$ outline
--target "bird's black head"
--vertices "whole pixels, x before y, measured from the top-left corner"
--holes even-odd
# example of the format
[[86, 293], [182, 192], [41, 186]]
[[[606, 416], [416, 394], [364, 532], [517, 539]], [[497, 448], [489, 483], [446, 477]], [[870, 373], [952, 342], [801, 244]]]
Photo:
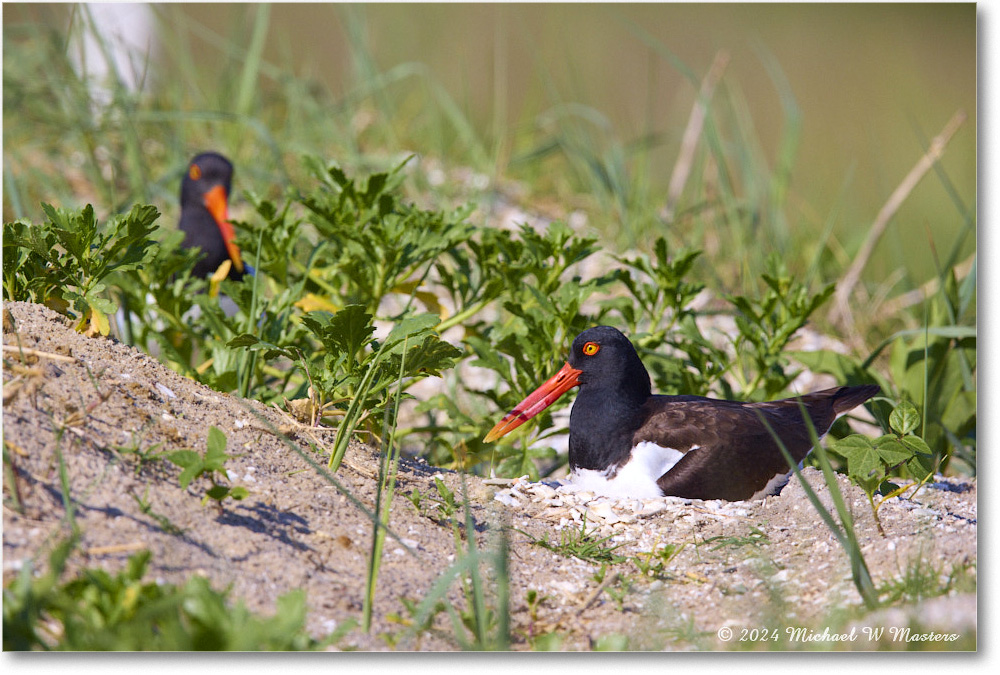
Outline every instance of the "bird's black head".
[[231, 188], [233, 165], [226, 157], [214, 152], [207, 152], [195, 156], [189, 164], [181, 184], [181, 209], [179, 227], [185, 234], [183, 248], [199, 248], [202, 254], [192, 270], [195, 276], [204, 278], [213, 275], [221, 264], [228, 259], [232, 262], [228, 278], [239, 281], [245, 270], [240, 252], [235, 242], [236, 236], [233, 227], [228, 221], [228, 199]]
[[205, 152], [194, 157], [189, 164], [181, 185], [181, 206], [201, 206], [204, 195], [215, 186], [221, 185], [224, 189], [226, 195], [230, 194], [233, 172], [233, 165], [228, 159], [219, 153], [211, 152]]
[[569, 362], [572, 367], [582, 371], [579, 377], [581, 393], [588, 389], [608, 389], [623, 393], [642, 401], [649, 397], [651, 391], [649, 375], [629, 339], [615, 328], [608, 326], [598, 326], [584, 331], [574, 339]]

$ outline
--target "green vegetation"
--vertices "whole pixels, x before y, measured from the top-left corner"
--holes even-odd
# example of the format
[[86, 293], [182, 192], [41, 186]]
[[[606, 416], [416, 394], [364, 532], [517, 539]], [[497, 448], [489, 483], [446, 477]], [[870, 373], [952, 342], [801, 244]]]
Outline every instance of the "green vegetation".
[[241, 601], [234, 605], [227, 600], [228, 592], [214, 591], [204, 577], [194, 576], [181, 587], [143, 580], [151, 555], [148, 551], [131, 556], [125, 569], [113, 576], [102, 570], [91, 568], [79, 570], [70, 581], [61, 582], [76, 541], [71, 538], [58, 545], [50, 555], [48, 571], [37, 577], [31, 565], [24, 566], [17, 578], [3, 590], [4, 650], [128, 651], [261, 650], [315, 650], [339, 639], [340, 631], [324, 642], [315, 641], [305, 632], [306, 600], [304, 591], [293, 591], [279, 598], [274, 617], [261, 618], [248, 611]]
[[[418, 648], [422, 634], [429, 632], [442, 637], [462, 650], [509, 650], [510, 632], [509, 582], [508, 564], [509, 554], [506, 528], [501, 528], [494, 541], [483, 547], [478, 544], [475, 524], [463, 477], [462, 518], [457, 518], [459, 503], [454, 493], [436, 476], [434, 485], [440, 496], [433, 499], [452, 530], [455, 547], [455, 561], [437, 579], [419, 603], [407, 598], [401, 598], [407, 617], [393, 612], [388, 619], [405, 627], [401, 631], [384, 633], [379, 636], [392, 647], [405, 649]], [[456, 607], [446, 596], [457, 580], [463, 603]], [[445, 616], [450, 631], [434, 627], [439, 614]], [[419, 509], [422, 499], [411, 497]], [[488, 579], [483, 568], [490, 570]]]
[[[829, 449], [847, 458], [847, 472], [852, 481], [861, 487], [868, 498], [874, 520], [880, 532], [884, 535], [878, 515], [878, 508], [887, 498], [901, 494], [914, 485], [921, 485], [933, 476], [933, 467], [930, 448], [922, 438], [911, 433], [919, 426], [919, 415], [913, 405], [904, 401], [890, 415], [890, 427], [894, 433], [874, 439], [858, 434], [853, 434], [835, 442]], [[899, 487], [886, 482], [886, 476], [896, 467], [905, 467], [906, 472], [918, 482]], [[880, 489], [885, 490], [885, 495], [876, 505], [873, 495]]]
[[[879, 420], [887, 420], [892, 409], [891, 401], [910, 402], [917, 408], [920, 435], [931, 449], [934, 470], [945, 472], [957, 459], [960, 473], [974, 474], [976, 470], [976, 427], [977, 413], [976, 354], [977, 332], [975, 323], [976, 264], [974, 260], [968, 275], [959, 285], [954, 268], [942, 273], [938, 291], [926, 304], [922, 328], [902, 330], [887, 337], [862, 360], [825, 350], [792, 353], [793, 358], [816, 372], [826, 372], [846, 383], [874, 382], [880, 385], [887, 399], [875, 402], [874, 411]], [[888, 348], [891, 352], [887, 361], [881, 356]]]
[[91, 331], [106, 335], [110, 332], [109, 316], [118, 310], [108, 289], [107, 278], [114, 274], [137, 270], [150, 262], [155, 252], [155, 243], [148, 237], [155, 229], [153, 223], [159, 215], [155, 207], [137, 205], [126, 215], [113, 217], [107, 227], [99, 228], [92, 205], [79, 211], [69, 211], [41, 204], [48, 219], [44, 226], [35, 226], [23, 220], [3, 224], [4, 298], [16, 298], [44, 304], [66, 311], [70, 307], [78, 319], [77, 329]]
[[[787, 344], [833, 293], [829, 283], [815, 293], [792, 278], [783, 262], [772, 256], [762, 277], [766, 290], [762, 296], [733, 295], [715, 312], [734, 315], [736, 331], [722, 337], [705, 335], [692, 305], [702, 286], [686, 280], [699, 251], [681, 251], [672, 256], [665, 239], [657, 239], [653, 254], [620, 259], [621, 267], [588, 279], [572, 273], [597, 252], [596, 239], [579, 236], [558, 221], [541, 233], [526, 225], [514, 230], [472, 229], [463, 210], [446, 213], [417, 208], [401, 199], [398, 172], [374, 174], [359, 184], [336, 165], [307, 160], [316, 185], [280, 204], [255, 201], [260, 220], [242, 224], [244, 250], [258, 275], [220, 284], [239, 309], [227, 317], [202, 280], [190, 277], [191, 255], [177, 250], [175, 237], [151, 245], [148, 235], [156, 228], [141, 227], [145, 263], [122, 266], [89, 293], [101, 303], [124, 298], [131, 337], [148, 349], [153, 338], [162, 358], [178, 370], [225, 391], [237, 389], [264, 402], [308, 399], [313, 424], [326, 417], [341, 419], [328, 465], [336, 471], [352, 433], [374, 434], [398, 384], [402, 393], [425, 377], [445, 376], [441, 393], [423, 398], [414, 410], [428, 422], [396, 429], [392, 437], [409, 448], [421, 447], [431, 463], [511, 476], [553, 471], [564, 460], [542, 442], [555, 432], [548, 412], [531, 421], [507, 443], [485, 445], [481, 440], [498, 410], [508, 409], [550, 373], [575, 333], [599, 322], [626, 326], [642, 352], [659, 392], [707, 394], [762, 400], [786, 394], [799, 371], [793, 360], [838, 373], [848, 382], [877, 381], [890, 391], [894, 384], [874, 367], [877, 353], [863, 363], [826, 352], [787, 352]], [[964, 352], [942, 351], [941, 359], [958, 359], [950, 369], [925, 348], [920, 364], [930, 369], [928, 387], [952, 398], [936, 415], [933, 461], [945, 466], [957, 443], [960, 455], [971, 459], [975, 413], [960, 405], [974, 392], [974, 329], [928, 329], [928, 334], [963, 342]], [[11, 235], [5, 298], [38, 300], [59, 295], [64, 276], [32, 264], [33, 242]], [[104, 248], [126, 251], [136, 240], [136, 231], [95, 227], [84, 214], [64, 214], [61, 220], [99, 236]], [[454, 372], [462, 362], [489, 370], [500, 384], [483, 389]], [[29, 227], [23, 220], [15, 225], [42, 241], [71, 230], [51, 220]], [[78, 254], [53, 246], [47, 251], [53, 270], [70, 269]], [[439, 336], [454, 325], [464, 328], [459, 348]], [[378, 320], [393, 325], [386, 338], [374, 338]], [[961, 312], [969, 311], [969, 285], [956, 301]], [[913, 395], [914, 376], [905, 376], [900, 395]], [[88, 311], [68, 308], [84, 320]]]
[[902, 602], [916, 602], [945, 595], [952, 592], [972, 592], [977, 588], [973, 564], [955, 565], [946, 571], [943, 565], [922, 555], [907, 561], [899, 575], [886, 581], [879, 590], [885, 604], [890, 605]]
[[715, 551], [725, 547], [740, 548], [750, 546], [757, 548], [763, 545], [770, 543], [768, 538], [764, 532], [757, 527], [752, 526], [748, 534], [743, 536], [735, 537], [725, 537], [721, 536], [711, 537], [699, 542], [699, 546], [704, 545], [712, 544], [710, 550]]
[[132, 442], [128, 445], [116, 445], [112, 446], [113, 450], [121, 456], [125, 458], [133, 458], [135, 462], [134, 472], [137, 476], [142, 474], [144, 469], [154, 464], [165, 457], [166, 452], [160, 450], [164, 442], [162, 442], [147, 446], [144, 450], [142, 446], [141, 434], [132, 432]]
[[667, 578], [667, 568], [671, 561], [684, 550], [686, 544], [666, 544], [662, 547], [658, 548], [631, 558], [633, 562], [643, 576], [653, 578]]
[[586, 562], [614, 564], [624, 562], [627, 558], [613, 552], [622, 545], [608, 545], [611, 535], [602, 538], [598, 538], [588, 530], [585, 517], [578, 528], [564, 527], [560, 532], [560, 539], [558, 543], [550, 541], [547, 531], [541, 538], [537, 538], [529, 533], [518, 530], [528, 538], [531, 544], [567, 557], [574, 557]]
[[202, 455], [193, 450], [178, 450], [167, 455], [167, 459], [183, 469], [178, 479], [181, 488], [185, 490], [192, 481], [202, 476], [207, 477], [212, 485], [206, 491], [202, 503], [206, 504], [211, 498], [220, 506], [227, 497], [237, 500], [245, 499], [249, 493], [244, 486], [231, 486], [219, 482], [218, 477], [226, 476], [225, 462], [234, 456], [225, 453], [227, 442], [225, 434], [213, 425], [209, 430], [206, 453]]
[[[549, 82], [545, 108], [526, 124], [510, 124], [499, 111], [487, 134], [421, 63], [382, 68], [371, 49], [363, 7], [338, 8], [349, 44], [353, 78], [337, 96], [264, 57], [271, 7], [239, 8], [233, 39], [211, 34], [172, 7], [158, 9], [170, 76], [153, 93], [132, 90], [114, 69], [107, 104], [95, 105], [91, 88], [74, 67], [62, 21], [5, 25], [3, 299], [42, 302], [73, 317], [81, 331], [114, 335], [213, 388], [270, 403], [306, 401], [309, 424], [337, 424], [337, 440], [309, 464], [370, 518], [374, 532], [360, 626], [369, 631], [385, 536], [400, 539], [388, 527], [399, 455], [420, 453], [433, 465], [498, 476], [546, 476], [566, 463], [548, 441], [558, 432], [551, 415], [570, 402], [562, 399], [499, 445], [481, 443], [495, 419], [553, 372], [576, 332], [600, 322], [619, 326], [635, 342], [658, 391], [763, 400], [792, 393], [801, 369], [830, 374], [844, 384], [877, 383], [884, 395], [867, 405], [884, 435], [872, 440], [837, 422], [830, 450], [847, 461], [835, 467], [821, 444], [808, 461], [822, 468], [834, 500], [834, 515], [803, 485], [849, 559], [857, 589], [869, 608], [925, 597], [965, 584], [960, 569], [935, 586], [942, 573], [911, 569], [898, 586], [874, 587], [833, 471], [841, 468], [866, 491], [874, 514], [902, 479], [924, 481], [936, 471], [975, 475], [977, 444], [976, 258], [967, 254], [976, 230], [976, 213], [941, 162], [950, 135], [914, 140], [912, 157], [942, 192], [924, 248], [934, 251], [935, 277], [908, 267], [903, 249], [923, 240], [904, 233], [880, 260], [865, 253], [914, 186], [893, 194], [878, 217], [852, 202], [847, 181], [830, 198], [829, 212], [802, 201], [792, 186], [804, 119], [791, 87], [773, 56], [760, 56], [777, 94], [778, 138], [766, 143], [722, 51], [703, 77], [634, 21], [619, 21], [656, 62], [699, 91], [691, 115], [692, 145], [653, 133], [623, 138], [598, 104], [570, 100]], [[4, 591], [5, 649], [309, 649], [322, 646], [302, 632], [305, 602], [300, 594], [285, 596], [274, 619], [258, 619], [197, 578], [178, 588], [142, 582], [149, 554], [137, 555], [117, 577], [90, 569], [63, 583], [70, 543], [54, 552], [47, 573], [37, 578], [27, 566]], [[435, 496], [410, 491], [413, 506], [453, 532], [457, 558], [421, 600], [402, 599], [401, 632], [381, 637], [391, 646], [410, 647], [433, 630], [463, 649], [506, 649], [510, 644], [506, 535], [485, 551], [478, 544], [470, 506], [438, 479]], [[195, 148], [224, 148], [237, 165], [233, 214], [242, 250], [257, 276], [217, 284], [191, 276], [194, 258], [174, 229], [178, 176]], [[634, 581], [611, 568], [631, 563], [643, 579], [664, 579], [683, 543], [629, 559], [582, 527], [533, 544], [603, 565], [596, 579], [620, 608]], [[245, 497], [245, 488], [223, 484], [226, 438], [213, 427], [205, 454], [190, 449], [165, 455], [136, 441], [116, 451], [137, 460], [136, 473], [161, 457], [179, 466], [181, 487], [208, 478], [205, 500]], [[335, 478], [352, 437], [377, 445], [382, 453], [374, 510], [360, 503]], [[561, 204], [551, 224], [493, 227], [498, 210], [512, 202], [527, 222], [547, 200]], [[846, 341], [848, 352], [792, 350], [806, 323]], [[704, 542], [718, 547], [759, 550], [767, 538], [753, 529], [745, 536]], [[18, 510], [13, 451], [4, 444], [5, 503]], [[77, 6], [69, 30], [78, 38], [91, 30], [87, 6]], [[559, 648], [558, 632], [525, 635], [534, 649]], [[143, 497], [132, 498], [167, 532], [181, 533]], [[412, 387], [426, 378], [439, 378], [438, 392], [414, 401]], [[627, 636], [604, 636], [593, 648], [625, 649]], [[708, 317], [733, 321], [728, 332], [709, 332]], [[445, 596], [458, 582], [464, 606], [454, 608]], [[234, 301], [237, 313], [228, 316], [217, 301], [220, 292]], [[833, 293], [846, 287], [852, 311], [844, 312]], [[942, 230], [951, 236], [945, 257], [937, 254]], [[526, 598], [534, 621], [544, 597]], [[886, 181], [902, 180], [898, 166], [886, 165]], [[694, 623], [677, 628], [693, 642]], [[862, 275], [868, 264], [885, 275]], [[74, 501], [64, 493], [70, 523]], [[860, 260], [856, 278], [844, 271]], [[527, 183], [523, 199], [513, 180]], [[51, 619], [60, 630], [42, 634]]]

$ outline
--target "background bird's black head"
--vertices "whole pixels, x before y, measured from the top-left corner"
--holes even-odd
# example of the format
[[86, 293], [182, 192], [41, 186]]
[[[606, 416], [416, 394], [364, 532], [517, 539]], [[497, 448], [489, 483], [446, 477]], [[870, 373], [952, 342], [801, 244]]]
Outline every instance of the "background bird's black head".
[[202, 197], [209, 190], [217, 185], [222, 185], [227, 195], [231, 192], [231, 187], [233, 172], [233, 164], [223, 155], [213, 152], [207, 152], [198, 155], [192, 159], [187, 168], [181, 186], [181, 206], [202, 206]]
[[579, 380], [581, 384], [581, 392], [588, 388], [605, 388], [627, 393], [643, 401], [650, 395], [650, 378], [632, 344], [627, 337], [615, 328], [608, 326], [598, 326], [581, 332], [574, 340], [569, 362], [572, 367], [582, 371]]
[[[233, 165], [225, 156], [214, 152], [205, 152], [194, 157], [188, 165], [181, 184], [181, 208], [179, 228], [185, 235], [182, 247], [187, 248], [199, 248], [202, 254], [193, 269], [194, 276], [203, 278], [211, 276], [223, 262], [231, 257], [222, 230], [222, 225], [209, 209], [208, 196], [212, 190], [221, 188], [224, 200], [228, 201], [233, 173]], [[241, 279], [244, 271], [234, 264], [229, 273], [229, 278], [235, 280]], [[213, 199], [217, 204], [218, 194]]]

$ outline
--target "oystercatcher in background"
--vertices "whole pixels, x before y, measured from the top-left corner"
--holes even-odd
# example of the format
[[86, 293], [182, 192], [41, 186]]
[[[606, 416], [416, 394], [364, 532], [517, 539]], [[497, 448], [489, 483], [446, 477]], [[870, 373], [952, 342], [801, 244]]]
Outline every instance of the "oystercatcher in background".
[[612, 326], [597, 326], [577, 335], [567, 364], [508, 413], [485, 437], [486, 443], [498, 439], [545, 409], [573, 386], [581, 387], [570, 416], [569, 463], [573, 482], [597, 494], [622, 497], [649, 497], [669, 495], [702, 499], [745, 500], [778, 493], [791, 472], [768, 427], [773, 431], [797, 463], [811, 451], [812, 441], [802, 411], [807, 411], [818, 438], [827, 432], [837, 416], [852, 409], [880, 392], [876, 385], [837, 387], [778, 401], [748, 403], [685, 395], [651, 395], [649, 375], [629, 339]]
[[186, 248], [200, 247], [203, 255], [192, 270], [196, 276], [207, 277], [212, 276], [227, 259], [232, 263], [227, 277], [236, 281], [252, 271], [244, 265], [239, 248], [235, 244], [236, 233], [228, 220], [228, 198], [231, 188], [233, 165], [225, 156], [214, 152], [206, 152], [198, 155], [191, 160], [181, 185], [181, 211], [179, 228], [186, 234], [182, 246]]

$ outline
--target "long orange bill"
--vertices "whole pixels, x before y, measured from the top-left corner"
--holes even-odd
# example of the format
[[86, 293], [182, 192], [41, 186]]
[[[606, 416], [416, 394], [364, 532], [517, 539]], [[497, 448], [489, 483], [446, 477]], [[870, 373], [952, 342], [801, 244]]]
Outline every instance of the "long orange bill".
[[234, 229], [228, 220], [227, 196], [224, 186], [216, 185], [207, 192], [204, 197], [204, 204], [215, 220], [220, 230], [230, 258], [238, 271], [243, 273], [244, 267], [241, 258], [241, 253], [235, 242], [236, 235]]
[[485, 436], [484, 442], [492, 442], [507, 434], [544, 410], [570, 389], [580, 383], [578, 377], [582, 372], [566, 363], [556, 374], [530, 394], [511, 411]]

